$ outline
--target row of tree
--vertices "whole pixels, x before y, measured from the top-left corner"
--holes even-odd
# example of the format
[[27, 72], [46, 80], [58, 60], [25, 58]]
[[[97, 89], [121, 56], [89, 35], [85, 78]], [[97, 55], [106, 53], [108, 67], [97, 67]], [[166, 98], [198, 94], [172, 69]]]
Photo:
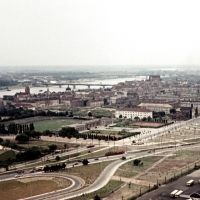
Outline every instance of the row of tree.
[[15, 138], [16, 141], [18, 141], [18, 143], [26, 143], [31, 140], [39, 140], [42, 134], [41, 132], [35, 131], [25, 131], [24, 133], [18, 134], [17, 135]]
[[6, 127], [4, 124], [0, 124], [0, 134], [14, 134], [23, 133], [29, 131], [34, 131], [34, 127], [33, 123], [25, 124], [10, 123], [10, 125], [9, 123]]
[[57, 112], [49, 111], [51, 110], [46, 111], [40, 110], [42, 111], [34, 111], [31, 109], [16, 108], [12, 105], [8, 105], [10, 106], [8, 108], [2, 107], [0, 110], [0, 116], [9, 116], [9, 118], [1, 119], [1, 121], [7, 121], [11, 120], [27, 118], [31, 117], [40, 116], [58, 116], [65, 117], [63, 116], [73, 117], [73, 112], [71, 111]]
[[64, 163], [60, 163], [62, 164], [58, 164], [49, 166], [48, 165], [44, 167], [43, 171], [44, 169], [44, 172], [50, 172], [57, 171], [63, 169], [67, 168], [66, 167], [66, 164]]

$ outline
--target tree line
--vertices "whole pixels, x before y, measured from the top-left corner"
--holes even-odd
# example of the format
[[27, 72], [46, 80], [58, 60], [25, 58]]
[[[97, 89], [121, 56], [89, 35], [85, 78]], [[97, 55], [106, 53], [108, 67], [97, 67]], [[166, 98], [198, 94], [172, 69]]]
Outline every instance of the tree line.
[[0, 109], [0, 116], [4, 116], [8, 116], [9, 118], [2, 119], [2, 117], [1, 118], [1, 120], [2, 122], [7, 121], [18, 119], [29, 118], [29, 117], [42, 116], [56, 116], [65, 117], [63, 116], [73, 117], [73, 112], [71, 111], [57, 112], [49, 111], [51, 110], [45, 111], [42, 110], [38, 111], [34, 111], [31, 109], [16, 108], [12, 105], [8, 105], [10, 106], [7, 108], [4, 107]]

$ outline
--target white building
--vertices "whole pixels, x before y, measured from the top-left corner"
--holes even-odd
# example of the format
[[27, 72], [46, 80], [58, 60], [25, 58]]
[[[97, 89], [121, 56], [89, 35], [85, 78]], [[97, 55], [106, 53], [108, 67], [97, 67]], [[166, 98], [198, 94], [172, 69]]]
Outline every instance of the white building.
[[147, 118], [150, 117], [152, 118], [152, 111], [144, 108], [120, 108], [122, 109], [117, 109], [115, 113], [115, 117], [118, 118], [121, 116], [123, 117], [121, 118], [125, 118], [134, 119], [135, 117], [139, 117], [141, 119], [145, 117]]

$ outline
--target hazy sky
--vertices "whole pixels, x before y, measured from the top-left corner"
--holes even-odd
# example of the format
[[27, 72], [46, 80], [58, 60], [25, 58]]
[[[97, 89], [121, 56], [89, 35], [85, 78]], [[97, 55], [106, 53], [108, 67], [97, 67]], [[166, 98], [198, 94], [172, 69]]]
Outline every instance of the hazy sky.
[[200, 65], [200, 0], [95, 0], [0, 0], [0, 66], [68, 65]]

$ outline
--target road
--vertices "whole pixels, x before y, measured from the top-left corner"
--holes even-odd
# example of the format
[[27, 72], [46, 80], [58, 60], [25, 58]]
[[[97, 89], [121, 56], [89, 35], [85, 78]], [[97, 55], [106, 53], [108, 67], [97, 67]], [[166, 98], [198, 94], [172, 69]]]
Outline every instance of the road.
[[[50, 200], [56, 200], [60, 199], [60, 200], [74, 197], [79, 196], [83, 194], [92, 192], [97, 190], [101, 188], [108, 183], [108, 182], [118, 168], [120, 166], [125, 163], [129, 161], [149, 155], [148, 150], [141, 150], [143, 151], [134, 152], [134, 154], [123, 154], [126, 158], [126, 160], [123, 160], [119, 159], [122, 155], [107, 157], [103, 157], [98, 160], [91, 159], [89, 160], [90, 164], [98, 162], [102, 162], [113, 159], [117, 159], [117, 160], [106, 167], [102, 172], [95, 182], [88, 187], [77, 191], [71, 192], [69, 193], [72, 189], [68, 190], [68, 191], [67, 195], [65, 191], [58, 191], [51, 193], [39, 195], [35, 197], [32, 197], [26, 198], [32, 200], [38, 199], [36, 200], [47, 198]], [[141, 141], [146, 140], [152, 137], [156, 137], [162, 134], [166, 134], [170, 131], [173, 131], [190, 125], [194, 123], [198, 123], [200, 122], [200, 118], [196, 118], [185, 122], [178, 122], [174, 124], [169, 125], [169, 126], [156, 129], [138, 136], [138, 141]], [[176, 147], [172, 146], [161, 148], [157, 148], [155, 153], [160, 153], [175, 150], [191, 148], [198, 147], [200, 146], [199, 144], [193, 144], [195, 145], [191, 145], [177, 146]], [[116, 141], [116, 145], [122, 146], [122, 145], [126, 144], [131, 143], [130, 139], [128, 138], [123, 141], [122, 140], [118, 141]], [[10, 174], [8, 175], [4, 175], [0, 176], [1, 179], [5, 179], [10, 178], [14, 176], [14, 174]], [[72, 167], [73, 163], [67, 166], [68, 167]], [[76, 152], [70, 152], [72, 154]], [[69, 152], [67, 152], [68, 156]], [[152, 153], [154, 153], [153, 150]], [[75, 184], [76, 186], [76, 181]]]
[[[62, 200], [78, 196], [95, 191], [101, 188], [108, 183], [110, 179], [118, 168], [125, 163], [135, 159], [150, 155], [156, 153], [156, 154], [169, 151], [175, 151], [174, 146], [169, 147], [157, 149], [155, 151], [151, 151], [151, 153], [148, 153], [148, 150], [144, 150], [139, 152], [136, 152], [131, 154], [129, 153], [123, 154], [126, 158], [126, 160], [122, 160], [120, 159], [122, 155], [114, 156], [107, 157], [103, 157], [98, 160], [90, 159], [90, 164], [98, 162], [102, 162], [106, 160], [117, 159], [117, 160], [112, 163], [105, 168], [95, 182], [88, 187], [77, 191], [73, 191], [71, 187], [65, 190], [60, 190], [53, 192], [32, 197], [26, 198], [28, 200], [38, 200], [46, 198], [46, 199], [51, 200], [58, 200], [58, 199]], [[199, 147], [200, 145], [200, 144], [196, 144], [192, 145], [177, 146], [176, 149], [177, 150], [190, 148]], [[75, 187], [80, 187], [81, 183], [74, 180]], [[7, 175], [3, 175], [5, 176], [0, 176], [1, 179], [8, 178]], [[47, 175], [51, 175], [49, 172]], [[13, 178], [14, 174], [12, 174]], [[45, 173], [42, 174], [45, 175]], [[72, 166], [67, 166], [70, 167]], [[11, 176], [10, 174], [9, 177]]]

